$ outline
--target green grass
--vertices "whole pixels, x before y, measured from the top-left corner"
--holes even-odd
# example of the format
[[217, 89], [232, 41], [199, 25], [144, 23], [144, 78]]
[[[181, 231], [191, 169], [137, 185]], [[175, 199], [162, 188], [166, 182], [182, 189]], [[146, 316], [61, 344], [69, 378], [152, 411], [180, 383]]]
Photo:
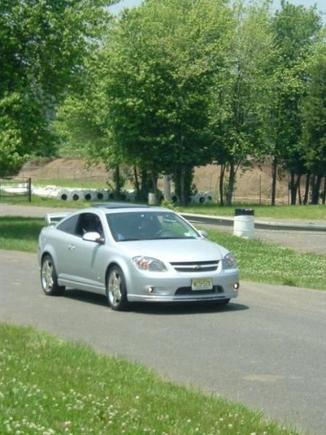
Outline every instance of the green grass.
[[67, 208], [77, 208], [75, 209], [87, 207], [91, 204], [89, 203], [91, 202], [78, 200], [79, 201], [65, 201], [52, 198], [43, 198], [33, 195], [31, 204], [28, 202], [27, 198], [22, 196], [18, 196], [4, 197], [0, 199], [0, 207], [2, 202], [3, 203], [15, 205], [33, 206], [40, 207], [44, 207]]
[[68, 343], [32, 329], [0, 324], [0, 434], [41, 434], [143, 434], [148, 433], [165, 434], [235, 434], [294, 434], [295, 432], [263, 419], [261, 413], [251, 411], [240, 404], [236, 404], [164, 381], [150, 371], [139, 365], [97, 354], [86, 346]]
[[239, 266], [241, 279], [257, 282], [286, 285], [326, 290], [326, 255], [305, 254], [274, 244], [256, 240], [247, 240], [228, 234], [212, 230], [208, 230], [209, 239], [218, 243], [226, 247], [234, 253], [237, 259]]
[[33, 178], [32, 183], [33, 181], [33, 186], [44, 186], [53, 185], [61, 187], [78, 188], [93, 188], [106, 189], [109, 187], [105, 181], [94, 180], [86, 179], [88, 180], [73, 178], [75, 179], [62, 179], [58, 178], [52, 179], [41, 179]]
[[[214, 241], [226, 247], [236, 255], [239, 264], [241, 275], [241, 279], [245, 280], [275, 284], [287, 285], [326, 290], [326, 255], [304, 254], [275, 244], [254, 240], [247, 240], [214, 230], [209, 230], [209, 239]], [[41, 229], [44, 225], [44, 220], [35, 218], [11, 217], [0, 217], [0, 249], [16, 250], [36, 252], [38, 235]]]
[[17, 250], [23, 251], [36, 252], [37, 246], [37, 239], [42, 227], [45, 225], [44, 219], [19, 217], [0, 216], [0, 249]]
[[178, 208], [178, 211], [182, 211], [190, 213], [194, 213], [212, 215], [233, 216], [235, 208], [239, 207], [242, 208], [253, 208], [255, 211], [255, 216], [258, 218], [291, 219], [326, 220], [326, 205], [317, 205], [295, 206], [283, 206], [279, 205], [274, 207], [268, 206], [262, 206], [246, 204], [247, 205], [240, 205], [236, 204], [231, 207], [221, 207], [217, 205], [208, 204], [210, 205], [201, 205]]

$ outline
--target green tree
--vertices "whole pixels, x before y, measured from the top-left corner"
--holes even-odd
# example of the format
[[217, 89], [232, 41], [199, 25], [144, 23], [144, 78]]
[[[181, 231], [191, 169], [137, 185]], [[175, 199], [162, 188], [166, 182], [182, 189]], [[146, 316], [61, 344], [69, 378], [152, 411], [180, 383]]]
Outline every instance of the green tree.
[[[273, 18], [272, 25], [278, 55], [271, 70], [271, 88], [269, 109], [270, 113], [269, 130], [270, 145], [271, 149], [270, 153], [273, 159], [272, 170], [272, 187], [271, 204], [275, 205], [277, 172], [280, 165], [291, 171], [292, 203], [295, 203], [296, 192], [302, 172], [303, 164], [300, 153], [298, 149], [301, 136], [301, 128], [300, 105], [305, 93], [306, 63], [321, 26], [321, 19], [316, 8], [306, 8], [302, 6], [296, 6], [286, 1], [282, 0], [280, 9]], [[297, 180], [294, 179], [297, 174]]]
[[188, 202], [186, 179], [195, 164], [205, 163], [209, 160], [208, 107], [208, 96], [216, 68], [224, 54], [223, 41], [230, 22], [230, 14], [223, 1], [203, 0], [192, 2], [188, 0], [168, 0], [163, 2], [156, 0], [147, 0], [141, 7], [127, 12], [122, 16], [104, 53], [106, 60], [103, 68], [107, 71], [103, 93], [106, 97], [106, 108], [109, 114], [109, 125], [113, 140], [113, 146], [125, 161], [138, 166], [151, 173], [154, 187], [159, 173], [176, 173], [179, 180], [179, 189], [182, 203]]
[[49, 122], [54, 118], [56, 106], [72, 88], [82, 84], [79, 79], [82, 74], [85, 54], [98, 44], [98, 32], [102, 27], [107, 15], [105, 7], [112, 2], [101, 0], [44, 0], [40, 1], [30, 0], [2, 0], [0, 4], [0, 131], [0, 174], [10, 174], [18, 169], [28, 154], [50, 155], [54, 149], [54, 134]]
[[[314, 53], [312, 56], [307, 68], [308, 76], [306, 95], [303, 101], [302, 106], [303, 134], [302, 132], [302, 150], [305, 160], [307, 170], [313, 175], [312, 192], [312, 204], [318, 204], [319, 200], [319, 193], [321, 185], [322, 177], [326, 177], [326, 51], [325, 36], [323, 36]], [[324, 182], [323, 202], [325, 203], [325, 184]]]
[[[226, 204], [231, 205], [238, 167], [248, 162], [248, 158], [259, 157], [266, 151], [264, 134], [265, 108], [268, 84], [266, 78], [267, 69], [274, 55], [273, 41], [270, 30], [268, 9], [265, 4], [257, 6], [246, 6], [241, 2], [236, 2], [233, 8], [233, 25], [228, 35], [228, 56], [224, 68], [217, 69], [215, 85], [212, 90], [210, 131], [213, 137], [212, 144], [212, 153], [214, 161], [221, 165], [220, 178], [220, 204], [224, 205], [224, 196], [226, 192]], [[229, 175], [226, 189], [224, 189], [224, 175], [227, 168]]]

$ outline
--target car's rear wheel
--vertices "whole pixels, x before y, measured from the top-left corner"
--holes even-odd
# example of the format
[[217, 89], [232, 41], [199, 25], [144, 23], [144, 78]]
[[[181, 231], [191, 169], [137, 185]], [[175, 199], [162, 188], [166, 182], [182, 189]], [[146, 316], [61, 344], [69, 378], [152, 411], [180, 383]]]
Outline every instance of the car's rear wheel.
[[127, 290], [124, 275], [120, 267], [115, 265], [110, 268], [107, 277], [106, 289], [108, 302], [112, 309], [118, 311], [125, 310], [128, 306], [127, 294]]
[[47, 254], [43, 256], [41, 264], [41, 284], [43, 292], [47, 295], [55, 296], [63, 294], [65, 290], [65, 286], [60, 286], [58, 285], [56, 269], [52, 257]]

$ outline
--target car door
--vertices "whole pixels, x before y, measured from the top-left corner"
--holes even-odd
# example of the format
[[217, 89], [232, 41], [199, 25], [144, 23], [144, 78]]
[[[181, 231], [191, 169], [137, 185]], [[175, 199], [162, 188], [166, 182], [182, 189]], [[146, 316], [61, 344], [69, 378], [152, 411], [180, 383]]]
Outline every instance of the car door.
[[79, 214], [76, 214], [66, 219], [57, 226], [52, 240], [52, 244], [54, 248], [56, 255], [56, 266], [59, 279], [70, 280], [73, 278], [72, 263], [73, 251], [75, 243], [77, 239], [76, 232], [77, 224], [79, 220]]
[[70, 240], [70, 264], [69, 268], [71, 272], [71, 276], [77, 288], [85, 289], [89, 291], [102, 292], [104, 291], [103, 273], [103, 257], [105, 256], [106, 249], [105, 244], [84, 240], [83, 235], [88, 232], [98, 232], [104, 239], [103, 225], [99, 216], [96, 213], [87, 212], [83, 213], [80, 213], [78, 221], [76, 226], [75, 237]]

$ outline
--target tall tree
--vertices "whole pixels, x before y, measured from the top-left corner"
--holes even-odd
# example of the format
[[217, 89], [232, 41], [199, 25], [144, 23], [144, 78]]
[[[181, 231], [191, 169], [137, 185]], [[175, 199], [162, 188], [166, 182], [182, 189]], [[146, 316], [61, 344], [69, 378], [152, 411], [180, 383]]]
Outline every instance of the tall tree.
[[298, 145], [300, 141], [301, 131], [300, 104], [305, 92], [305, 63], [316, 39], [321, 26], [321, 19], [316, 8], [306, 8], [302, 6], [296, 6], [286, 1], [282, 0], [280, 9], [273, 18], [272, 25], [275, 41], [278, 51], [278, 55], [275, 61], [272, 73], [270, 104], [270, 132], [271, 154], [273, 159], [272, 170], [272, 185], [271, 204], [275, 205], [277, 172], [280, 165], [290, 170], [292, 174], [292, 198], [294, 202], [295, 187], [298, 183], [294, 179], [294, 175], [301, 171], [303, 166], [298, 151]]
[[223, 55], [223, 41], [230, 22], [230, 14], [223, 1], [199, 0], [192, 2], [188, 0], [146, 0], [142, 6], [124, 14], [105, 52], [107, 59], [105, 67], [107, 72], [105, 83], [110, 126], [114, 139], [114, 145], [125, 160], [138, 165], [152, 174], [154, 189], [158, 173], [162, 172], [166, 173], [177, 172], [180, 182], [181, 202], [187, 202], [186, 176], [195, 164], [205, 163], [209, 160], [208, 147], [208, 109], [207, 98], [217, 64]]
[[[303, 131], [302, 138], [302, 151], [305, 159], [307, 170], [314, 176], [312, 190], [312, 204], [318, 204], [321, 185], [322, 177], [326, 177], [326, 56], [325, 31], [308, 65], [307, 72], [308, 72], [307, 93], [303, 101], [302, 106]], [[323, 192], [323, 198], [325, 198], [325, 192]], [[325, 189], [325, 183], [323, 188]]]
[[[265, 4], [258, 6], [247, 6], [241, 1], [235, 3], [233, 9], [233, 26], [228, 35], [228, 55], [227, 60], [223, 68], [217, 68], [215, 85], [212, 89], [211, 112], [211, 123], [210, 127], [213, 138], [213, 159], [221, 166], [220, 177], [220, 203], [224, 205], [224, 194], [226, 193], [226, 204], [231, 205], [238, 168], [251, 158], [261, 156], [265, 150], [263, 128], [267, 90], [266, 72], [274, 53], [273, 42], [270, 31], [268, 9]], [[229, 175], [225, 193], [223, 180], [227, 168]]]
[[83, 61], [85, 54], [98, 43], [98, 32], [107, 16], [106, 7], [111, 1], [99, 0], [45, 0], [41, 1], [29, 0], [1, 0], [0, 5], [0, 132], [0, 174], [8, 174], [18, 169], [25, 157], [34, 153], [46, 155], [53, 151], [54, 143], [54, 136], [50, 126], [57, 105], [72, 88], [80, 83], [79, 78], [83, 69]]

